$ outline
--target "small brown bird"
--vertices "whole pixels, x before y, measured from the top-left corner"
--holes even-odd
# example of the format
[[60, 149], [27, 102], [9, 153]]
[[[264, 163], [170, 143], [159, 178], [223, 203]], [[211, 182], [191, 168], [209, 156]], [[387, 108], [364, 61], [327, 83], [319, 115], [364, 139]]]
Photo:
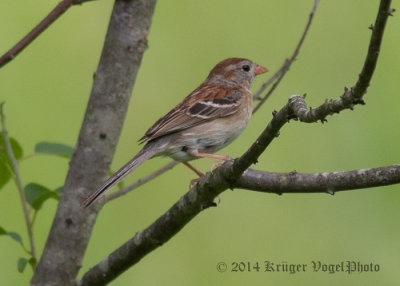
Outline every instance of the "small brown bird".
[[229, 160], [230, 156], [217, 155], [213, 153], [228, 145], [242, 133], [252, 114], [252, 95], [250, 88], [255, 76], [267, 72], [267, 69], [247, 59], [239, 58], [229, 58], [219, 63], [213, 68], [204, 82], [173, 109], [157, 121], [145, 134], [139, 141], [146, 143], [142, 150], [131, 160], [102, 184], [98, 189], [82, 202], [82, 207], [88, 207], [103, 194], [142, 164], [146, 160], [156, 156], [168, 156], [185, 164], [200, 176], [204, 175], [187, 162], [191, 160], [203, 157], [207, 157], [222, 160]]

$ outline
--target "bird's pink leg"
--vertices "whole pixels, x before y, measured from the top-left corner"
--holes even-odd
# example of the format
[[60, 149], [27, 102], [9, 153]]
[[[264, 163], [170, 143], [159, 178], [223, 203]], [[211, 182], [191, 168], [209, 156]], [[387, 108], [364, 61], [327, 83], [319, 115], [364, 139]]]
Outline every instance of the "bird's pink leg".
[[[196, 157], [203, 158], [211, 158], [221, 160], [223, 161], [214, 162], [211, 166], [210, 169], [211, 173], [215, 167], [218, 167], [224, 163], [224, 161], [230, 160], [233, 159], [229, 156], [213, 154], [206, 153], [192, 152], [190, 154]], [[192, 179], [190, 183], [190, 188], [193, 184], [197, 183], [204, 174], [192, 165], [187, 162], [182, 163], [196, 173], [199, 177], [199, 178]]]
[[215, 167], [217, 167], [221, 166], [224, 162], [225, 161], [233, 159], [230, 156], [213, 154], [205, 153], [193, 152], [192, 155], [198, 157], [215, 158], [213, 159], [223, 160], [221, 161], [215, 162], [211, 165], [210, 169], [211, 173]]
[[225, 161], [233, 159], [229, 156], [221, 155], [205, 153], [194, 152], [190, 154], [196, 157], [201, 157], [212, 158]]
[[187, 162], [184, 162], [182, 163], [193, 171], [201, 178], [203, 175], [204, 177], [204, 174], [196, 168]]
[[[215, 158], [213, 159], [223, 160], [221, 161], [215, 162], [211, 165], [210, 170], [212, 174], [212, 172], [214, 167], [218, 167], [224, 163], [225, 161], [233, 159], [229, 156], [212, 154], [204, 153], [199, 153], [195, 152], [197, 153], [191, 153], [191, 155], [198, 157]], [[192, 179], [190, 182], [189, 188], [191, 188], [194, 184], [198, 182], [204, 174], [196, 168], [187, 162], [183, 162], [184, 166], [185, 165], [193, 171], [200, 177], [198, 178]], [[218, 204], [221, 201], [219, 196], [217, 196], [218, 200]]]
[[204, 176], [204, 174], [196, 168], [187, 162], [184, 162], [182, 163], [196, 173], [199, 177], [199, 178], [192, 179], [190, 182], [189, 187], [190, 188], [201, 179], [202, 176]]

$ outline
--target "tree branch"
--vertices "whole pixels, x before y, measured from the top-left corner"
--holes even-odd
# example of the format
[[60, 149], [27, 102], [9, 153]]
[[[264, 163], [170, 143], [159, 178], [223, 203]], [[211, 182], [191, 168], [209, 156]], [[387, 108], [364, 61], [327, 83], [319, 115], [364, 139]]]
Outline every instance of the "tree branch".
[[93, 0], [63, 0], [36, 26], [25, 36], [14, 46], [2, 56], [0, 58], [0, 68], [12, 60], [24, 49], [37, 37], [46, 29], [67, 10], [72, 5], [77, 4], [81, 4], [84, 2], [95, 1]]
[[90, 97], [74, 153], [71, 160], [67, 176], [57, 210], [42, 256], [31, 281], [31, 285], [73, 285], [92, 231], [100, 204], [95, 208], [90, 208], [83, 210], [80, 206], [80, 201], [92, 191], [93, 186], [100, 184], [106, 176], [115, 150], [125, 116], [135, 79], [145, 50], [147, 46], [147, 36], [156, 1], [152, 0], [116, 0], [113, 9], [99, 65], [96, 72]]
[[341, 191], [346, 191], [358, 189], [363, 189], [400, 183], [400, 164], [382, 167], [348, 171], [338, 172], [310, 173], [311, 174], [293, 172], [287, 173], [264, 172], [250, 169], [247, 169], [244, 173], [235, 183], [236, 188], [269, 193], [274, 193], [280, 195], [284, 193], [327, 193], [332, 195], [336, 192]]
[[394, 9], [390, 8], [391, 4], [391, 0], [380, 1], [380, 6], [378, 11], [378, 15], [375, 22], [374, 26], [370, 28], [372, 28], [372, 33], [367, 56], [365, 60], [364, 65], [358, 80], [355, 86], [351, 89], [352, 97], [358, 99], [362, 102], [362, 98], [366, 91], [368, 87], [375, 69], [380, 50], [382, 39], [388, 16], [392, 16]]
[[[205, 174], [198, 183], [166, 212], [147, 228], [139, 232], [132, 238], [83, 275], [76, 285], [105, 285], [140, 260], [147, 254], [166, 242], [178, 232], [193, 218], [203, 210], [214, 205], [213, 199], [224, 190], [247, 183], [242, 178], [249, 174], [254, 174], [255, 171], [250, 170], [243, 174], [246, 169], [258, 159], [274, 138], [278, 136], [281, 128], [287, 123], [290, 118], [299, 118], [305, 122], [314, 122], [318, 120], [324, 121], [326, 116], [347, 108], [352, 108], [354, 104], [363, 104], [362, 97], [372, 77], [376, 63], [386, 21], [389, 14], [390, 0], [381, 0], [375, 25], [370, 42], [370, 48], [360, 78], [367, 78], [368, 82], [358, 81], [354, 89], [348, 91], [338, 99], [334, 101], [328, 101], [314, 110], [307, 110], [304, 99], [297, 95], [291, 96], [288, 103], [278, 112], [273, 113], [273, 118], [262, 133], [245, 154], [237, 159], [228, 161], [211, 173]], [[348, 172], [348, 177], [355, 176], [354, 171], [365, 183], [365, 174], [371, 175], [375, 174], [377, 181], [370, 186], [390, 184], [398, 182], [399, 173], [398, 166], [391, 166], [384, 170], [390, 179], [379, 178], [382, 174], [383, 170], [375, 169], [352, 171]], [[332, 173], [329, 178], [338, 177], [337, 173]], [[318, 184], [318, 174], [312, 183]], [[330, 186], [330, 181], [326, 179], [326, 185]], [[295, 173], [285, 175], [294, 177]], [[376, 53], [373, 58], [370, 53]], [[256, 185], [258, 179], [252, 182]], [[357, 183], [362, 186], [362, 181]], [[285, 192], [280, 188], [280, 193]], [[335, 185], [338, 191], [339, 186]], [[301, 186], [306, 190], [306, 186]]]

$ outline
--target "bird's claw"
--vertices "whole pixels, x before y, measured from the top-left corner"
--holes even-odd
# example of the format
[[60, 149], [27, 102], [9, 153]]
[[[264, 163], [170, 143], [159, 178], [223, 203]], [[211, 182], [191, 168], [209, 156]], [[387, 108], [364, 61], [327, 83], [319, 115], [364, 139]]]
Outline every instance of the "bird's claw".
[[210, 172], [213, 173], [213, 170], [219, 167], [225, 163], [225, 161], [231, 160], [232, 158], [228, 156], [226, 156], [226, 160], [214, 162], [211, 166], [210, 168]]

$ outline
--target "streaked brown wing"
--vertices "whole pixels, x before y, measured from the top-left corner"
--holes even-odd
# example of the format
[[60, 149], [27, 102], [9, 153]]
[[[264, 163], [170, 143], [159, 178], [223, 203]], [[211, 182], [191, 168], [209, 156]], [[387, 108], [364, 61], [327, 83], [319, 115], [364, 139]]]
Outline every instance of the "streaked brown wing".
[[[143, 142], [149, 141], [164, 135], [180, 131], [213, 119], [230, 115], [237, 111], [244, 91], [237, 89], [231, 89], [227, 90], [215, 85], [213, 86], [203, 84], [189, 95], [178, 105], [155, 123], [145, 134], [140, 140]], [[200, 93], [202, 100], [198, 100]], [[206, 97], [202, 95], [206, 93]]]

